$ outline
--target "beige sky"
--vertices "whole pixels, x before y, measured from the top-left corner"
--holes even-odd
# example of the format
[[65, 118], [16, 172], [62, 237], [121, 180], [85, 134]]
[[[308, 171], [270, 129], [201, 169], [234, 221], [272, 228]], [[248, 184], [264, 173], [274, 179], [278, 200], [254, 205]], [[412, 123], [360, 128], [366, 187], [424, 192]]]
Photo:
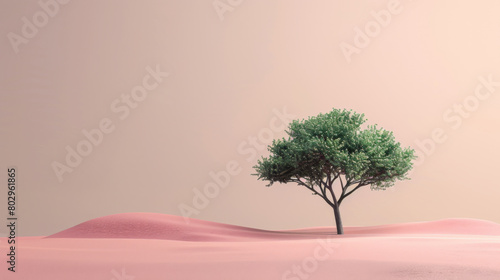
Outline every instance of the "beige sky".
[[[500, 189], [495, 176], [499, 166], [500, 83], [500, 3], [496, 1], [263, 1], [179, 1], [83, 1], [42, 1], [44, 8], [36, 1], [2, 1], [0, 11], [0, 83], [1, 181], [7, 182], [7, 166], [16, 165], [18, 172], [17, 211], [20, 235], [47, 235], [96, 217], [123, 212], [153, 212], [181, 215], [180, 208], [193, 207], [195, 218], [266, 229], [281, 229], [334, 225], [332, 210], [320, 199], [294, 184], [267, 187], [251, 175], [258, 157], [266, 154], [264, 147], [270, 139], [283, 136], [283, 120], [310, 116], [336, 108], [351, 108], [367, 116], [368, 122], [392, 130], [404, 146], [412, 146], [424, 155], [412, 174], [412, 180], [398, 183], [393, 189], [382, 192], [360, 191], [348, 198], [341, 208], [344, 225], [359, 226], [465, 217], [500, 222]], [[210, 174], [229, 169], [229, 183], [222, 190]], [[211, 198], [197, 200], [201, 207], [193, 206], [193, 199], [206, 188]], [[67, 148], [87, 154], [79, 159], [68, 154]], [[91, 134], [96, 145], [87, 140], [82, 130]], [[0, 209], [7, 209], [6, 199], [0, 199]], [[2, 210], [0, 216], [6, 217], [8, 211]]]

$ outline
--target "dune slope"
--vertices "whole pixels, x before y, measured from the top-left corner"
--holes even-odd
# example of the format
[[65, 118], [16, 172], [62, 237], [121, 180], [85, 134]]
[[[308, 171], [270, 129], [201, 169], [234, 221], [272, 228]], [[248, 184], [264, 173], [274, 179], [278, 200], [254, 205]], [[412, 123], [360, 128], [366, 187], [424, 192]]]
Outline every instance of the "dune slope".
[[[121, 238], [144, 239], [156, 239], [186, 241], [228, 241], [274, 239], [300, 239], [318, 235], [336, 235], [335, 227], [308, 228], [310, 229], [275, 231], [269, 231], [218, 223], [196, 219], [188, 219], [178, 216], [154, 213], [124, 213], [96, 218], [49, 236], [46, 238]], [[436, 221], [365, 227], [345, 227], [345, 235], [392, 234], [457, 234], [480, 235], [500, 235], [500, 224], [487, 221], [470, 219], [448, 219]]]
[[275, 232], [249, 228], [195, 219], [184, 219], [183, 217], [171, 215], [154, 213], [126, 213], [106, 216], [90, 220], [49, 236], [46, 238], [121, 238], [144, 239], [156, 239], [186, 241], [232, 241], [257, 239], [282, 238], [286, 236], [300, 238], [301, 234], [290, 234], [286, 232]]

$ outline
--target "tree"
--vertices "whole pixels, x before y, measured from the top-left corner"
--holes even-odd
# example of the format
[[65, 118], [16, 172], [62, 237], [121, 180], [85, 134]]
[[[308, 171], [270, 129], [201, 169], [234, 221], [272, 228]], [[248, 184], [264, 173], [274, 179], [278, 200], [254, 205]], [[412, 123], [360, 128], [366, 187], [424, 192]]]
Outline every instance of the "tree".
[[375, 190], [383, 190], [394, 185], [395, 181], [408, 179], [407, 174], [412, 167], [412, 161], [415, 157], [413, 148], [401, 148], [400, 143], [396, 142], [392, 132], [387, 131], [374, 125], [361, 130], [361, 126], [366, 120], [363, 114], [359, 114], [350, 110], [334, 109], [330, 112], [303, 120], [295, 120], [289, 124], [287, 132], [288, 139], [283, 138], [274, 141], [268, 148], [270, 155], [266, 158], [262, 157], [254, 167], [259, 180], [269, 181], [268, 187], [276, 182], [283, 183], [295, 183], [308, 189], [323, 199], [333, 210], [338, 234], [343, 234], [343, 228], [339, 208], [344, 199], [363, 186], [369, 186]]

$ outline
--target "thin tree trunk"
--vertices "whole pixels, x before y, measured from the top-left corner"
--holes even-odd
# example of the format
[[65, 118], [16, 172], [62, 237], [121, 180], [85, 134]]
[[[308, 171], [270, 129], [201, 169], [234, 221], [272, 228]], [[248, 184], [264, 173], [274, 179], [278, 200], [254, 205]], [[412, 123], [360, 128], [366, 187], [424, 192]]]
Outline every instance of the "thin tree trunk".
[[342, 235], [344, 232], [339, 209], [338, 205], [334, 205], [336, 206], [333, 206], [334, 213], [336, 225], [337, 230], [337, 234]]

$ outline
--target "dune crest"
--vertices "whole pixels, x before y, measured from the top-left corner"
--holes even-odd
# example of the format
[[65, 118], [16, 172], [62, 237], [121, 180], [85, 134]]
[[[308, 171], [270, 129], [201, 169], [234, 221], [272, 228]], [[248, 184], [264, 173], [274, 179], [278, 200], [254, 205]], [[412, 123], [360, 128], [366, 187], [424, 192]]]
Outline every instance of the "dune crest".
[[123, 213], [96, 218], [82, 223], [70, 228], [46, 237], [47, 238], [119, 238], [142, 239], [157, 239], [187, 241], [236, 241], [248, 239], [277, 238], [284, 233], [255, 229], [189, 218], [191, 219], [185, 220], [182, 216], [154, 213]]
[[[154, 213], [123, 213], [96, 218], [82, 223], [70, 228], [46, 237], [47, 238], [117, 238], [140, 239], [156, 239], [186, 241], [231, 241], [271, 239], [295, 239], [316, 238], [321, 235], [336, 236], [335, 227], [323, 227], [281, 231], [268, 231], [195, 219], [189, 219], [189, 224], [182, 216]], [[460, 234], [483, 235], [500, 235], [500, 224], [487, 221], [470, 219], [448, 219], [436, 221], [399, 224], [364, 227], [345, 227], [345, 235], [402, 234]]]

